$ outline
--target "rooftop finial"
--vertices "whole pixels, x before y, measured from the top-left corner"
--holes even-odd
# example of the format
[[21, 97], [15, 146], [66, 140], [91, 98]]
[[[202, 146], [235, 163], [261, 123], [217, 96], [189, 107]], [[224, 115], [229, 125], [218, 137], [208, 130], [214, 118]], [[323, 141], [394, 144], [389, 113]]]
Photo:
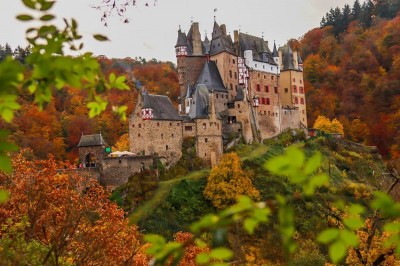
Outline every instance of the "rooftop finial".
[[193, 15], [191, 18], [191, 24], [193, 24]]
[[262, 39], [264, 39], [264, 32], [262, 32]]
[[181, 30], [181, 25], [179, 25], [179, 30]]
[[216, 16], [217, 8], [215, 8], [214, 11], [214, 22], [216, 22]]

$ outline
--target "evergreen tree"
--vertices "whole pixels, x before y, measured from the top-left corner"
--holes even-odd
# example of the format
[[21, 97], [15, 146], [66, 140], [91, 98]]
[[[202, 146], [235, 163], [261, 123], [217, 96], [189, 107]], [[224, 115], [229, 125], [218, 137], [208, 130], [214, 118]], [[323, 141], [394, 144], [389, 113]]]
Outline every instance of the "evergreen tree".
[[361, 12], [361, 6], [359, 0], [356, 0], [353, 5], [352, 12], [353, 13], [351, 13], [354, 20], [358, 20], [360, 18]]
[[351, 10], [349, 5], [347, 4], [346, 4], [343, 9], [342, 14], [342, 23], [343, 25], [342, 32], [347, 31], [348, 25], [350, 24], [351, 20]]
[[371, 0], [367, 0], [369, 1], [364, 2], [361, 9], [360, 20], [361, 24], [366, 28], [369, 28], [372, 24], [373, 19], [374, 15], [374, 5]]

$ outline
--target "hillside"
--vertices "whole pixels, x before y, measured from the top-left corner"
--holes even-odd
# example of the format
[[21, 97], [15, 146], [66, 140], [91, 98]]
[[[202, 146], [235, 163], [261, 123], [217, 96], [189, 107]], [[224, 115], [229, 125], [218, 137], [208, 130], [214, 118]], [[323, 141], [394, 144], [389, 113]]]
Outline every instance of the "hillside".
[[[326, 250], [315, 243], [316, 231], [336, 223], [336, 216], [332, 203], [332, 194], [349, 202], [358, 200], [363, 201], [371, 198], [371, 192], [381, 186], [384, 166], [378, 153], [362, 147], [351, 147], [329, 138], [312, 139], [305, 141], [298, 136], [293, 137], [290, 133], [286, 132], [277, 138], [269, 140], [264, 144], [245, 145], [239, 146], [235, 150], [241, 157], [244, 169], [250, 170], [255, 174], [253, 183], [260, 192], [262, 200], [267, 202], [277, 194], [284, 195], [288, 197], [295, 197], [300, 190], [297, 186], [289, 185], [285, 179], [269, 174], [263, 167], [265, 161], [277, 155], [282, 154], [285, 148], [299, 141], [308, 156], [319, 150], [323, 155], [323, 163], [320, 170], [331, 175], [331, 186], [319, 189], [316, 197], [312, 199], [299, 197], [292, 202], [296, 213], [296, 238], [301, 250], [293, 258], [295, 265], [309, 265], [313, 263], [321, 265], [328, 260]], [[170, 239], [177, 231], [188, 231], [188, 226], [206, 214], [217, 210], [202, 195], [207, 182], [205, 172], [195, 172], [177, 179], [160, 182], [160, 186], [154, 197], [133, 211], [131, 218], [144, 232], [161, 234]], [[242, 261], [254, 259], [254, 263], [271, 263], [275, 265], [284, 264], [285, 256], [277, 227], [277, 214], [274, 213], [269, 223], [260, 227], [254, 236], [248, 236], [240, 226], [228, 229], [222, 236], [221, 241], [233, 249], [237, 260]], [[246, 254], [243, 250], [250, 250], [252, 254]]]
[[313, 29], [304, 35], [300, 42], [292, 42], [293, 46], [300, 48], [304, 61], [305, 86], [307, 99], [309, 126], [312, 126], [318, 115], [324, 115], [331, 118], [337, 117], [344, 127], [346, 138], [358, 142], [378, 146], [380, 153], [386, 157], [398, 157], [400, 153], [400, 33], [400, 13], [395, 14], [400, 10], [400, 1], [366, 1], [361, 5], [357, 0], [352, 7], [347, 5], [342, 8], [331, 9], [322, 20], [320, 28]]

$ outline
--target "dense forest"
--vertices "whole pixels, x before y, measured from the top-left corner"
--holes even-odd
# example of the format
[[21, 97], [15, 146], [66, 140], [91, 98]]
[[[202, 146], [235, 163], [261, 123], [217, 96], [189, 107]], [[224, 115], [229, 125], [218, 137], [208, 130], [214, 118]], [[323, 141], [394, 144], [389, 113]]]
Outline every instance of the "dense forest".
[[[34, 98], [30, 95], [21, 95], [19, 100], [22, 107], [17, 113], [13, 123], [9, 124], [4, 123], [4, 126], [12, 132], [11, 137], [20, 147], [32, 149], [38, 158], [47, 158], [50, 154], [61, 160], [67, 159], [74, 163], [77, 158], [77, 145], [82, 134], [92, 134], [101, 132], [108, 145], [113, 146], [121, 136], [127, 133], [127, 121], [121, 121], [118, 115], [112, 111], [114, 105], [127, 105], [127, 115], [132, 112], [137, 94], [137, 90], [144, 86], [151, 93], [158, 93], [170, 96], [173, 101], [177, 102], [178, 92], [177, 74], [173, 63], [161, 62], [154, 59], [148, 62], [141, 58], [132, 59], [128, 58], [119, 59], [98, 58], [103, 71], [107, 75], [111, 73], [128, 76], [128, 84], [132, 89], [128, 91], [120, 91], [114, 90], [107, 92], [108, 106], [106, 110], [102, 115], [92, 119], [88, 118], [87, 99], [87, 92], [70, 87], [66, 87], [53, 93], [53, 100], [45, 106], [42, 113], [34, 102]], [[18, 47], [14, 50], [8, 44], [0, 47], [0, 61], [7, 55], [12, 56], [23, 63], [25, 57], [29, 54], [29, 47], [25, 48]]]
[[304, 59], [304, 73], [306, 82], [308, 107], [309, 126], [312, 126], [318, 115], [325, 115], [332, 119], [337, 117], [344, 127], [345, 137], [354, 141], [377, 146], [382, 154], [387, 157], [398, 157], [400, 153], [400, 16], [400, 1], [366, 1], [361, 5], [358, 0], [352, 6], [346, 5], [341, 9], [339, 7], [332, 9], [322, 18], [321, 27], [309, 31], [298, 41], [291, 41], [294, 48], [300, 49]]

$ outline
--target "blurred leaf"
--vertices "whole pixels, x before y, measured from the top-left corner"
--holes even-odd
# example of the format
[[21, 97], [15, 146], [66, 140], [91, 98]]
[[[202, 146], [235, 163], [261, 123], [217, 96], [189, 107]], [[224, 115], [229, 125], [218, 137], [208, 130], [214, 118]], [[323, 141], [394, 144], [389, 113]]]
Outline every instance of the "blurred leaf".
[[335, 241], [329, 248], [329, 256], [335, 264], [336, 264], [342, 260], [345, 257], [346, 253], [346, 247], [343, 242], [339, 241]]
[[317, 239], [320, 243], [327, 244], [331, 242], [336, 239], [339, 235], [339, 229], [335, 228], [331, 228], [323, 231], [318, 235]]
[[233, 252], [232, 251], [228, 249], [223, 247], [218, 247], [220, 248], [216, 248], [211, 251], [210, 256], [211, 257], [215, 259], [227, 260], [231, 258], [233, 256]]
[[109, 41], [109, 40], [106, 36], [98, 34], [93, 35], [94, 38], [99, 41]]
[[23, 14], [16, 16], [17, 19], [23, 21], [29, 21], [35, 19], [30, 15], [26, 14]]
[[45, 14], [47, 15], [44, 15], [41, 17], [40, 18], [41, 21], [49, 21], [55, 18], [55, 16], [50, 14]]
[[6, 202], [9, 198], [9, 193], [5, 190], [0, 190], [0, 203], [2, 203]]

